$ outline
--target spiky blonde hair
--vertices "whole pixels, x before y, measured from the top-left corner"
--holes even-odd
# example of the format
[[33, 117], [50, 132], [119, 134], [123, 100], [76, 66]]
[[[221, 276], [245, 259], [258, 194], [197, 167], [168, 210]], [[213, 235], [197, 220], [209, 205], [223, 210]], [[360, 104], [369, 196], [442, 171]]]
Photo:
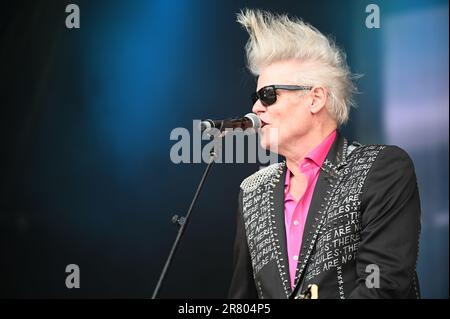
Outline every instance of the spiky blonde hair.
[[337, 47], [333, 41], [324, 35], [314, 27], [297, 18], [291, 18], [285, 14], [275, 14], [267, 11], [246, 9], [237, 14], [237, 20], [247, 31], [250, 37], [245, 47], [249, 69], [257, 77], [262, 68], [275, 62], [287, 60], [295, 60], [303, 62], [312, 62], [313, 67], [308, 68], [298, 77], [301, 85], [326, 87], [329, 96], [327, 107], [329, 113], [336, 121], [338, 125], [345, 124], [348, 120], [351, 106], [355, 106], [353, 95], [357, 90], [352, 80], [358, 76], [351, 73], [347, 64], [345, 53]]

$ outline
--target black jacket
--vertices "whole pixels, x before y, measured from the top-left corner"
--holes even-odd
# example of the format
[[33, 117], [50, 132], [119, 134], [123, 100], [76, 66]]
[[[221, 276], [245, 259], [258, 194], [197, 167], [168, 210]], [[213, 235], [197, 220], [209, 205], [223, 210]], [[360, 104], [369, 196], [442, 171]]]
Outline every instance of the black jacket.
[[406, 152], [396, 146], [347, 144], [347, 140], [338, 133], [319, 174], [305, 225], [295, 282], [296, 290], [291, 289], [287, 258], [286, 237], [284, 217], [284, 182], [286, 170], [286, 163], [277, 163], [259, 171], [244, 180], [241, 185], [234, 252], [234, 269], [229, 294], [229, 298], [291, 298], [300, 293], [310, 284], [317, 284], [319, 288], [319, 298], [419, 298], [420, 294], [416, 270], [420, 224], [420, 201], [413, 164]]

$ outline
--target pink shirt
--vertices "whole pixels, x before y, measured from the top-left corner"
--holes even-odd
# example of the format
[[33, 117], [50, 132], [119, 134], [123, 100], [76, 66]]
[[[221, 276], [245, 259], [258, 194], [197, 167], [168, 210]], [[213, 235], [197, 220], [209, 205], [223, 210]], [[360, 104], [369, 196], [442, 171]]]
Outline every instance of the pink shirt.
[[304, 193], [302, 194], [297, 202], [289, 192], [291, 173], [287, 168], [285, 183], [285, 220], [288, 258], [289, 262], [289, 270], [292, 288], [293, 288], [297, 265], [299, 261], [299, 255], [303, 234], [308, 212], [312, 197], [319, 174], [320, 169], [336, 136], [336, 129], [327, 137], [317, 147], [310, 151], [301, 163], [299, 169], [307, 178], [307, 186]]

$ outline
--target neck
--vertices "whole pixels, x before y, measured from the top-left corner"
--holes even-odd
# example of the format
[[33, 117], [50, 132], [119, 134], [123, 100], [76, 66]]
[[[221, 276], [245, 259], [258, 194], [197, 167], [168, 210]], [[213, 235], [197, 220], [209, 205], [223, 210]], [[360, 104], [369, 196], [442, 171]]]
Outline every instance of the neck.
[[291, 171], [294, 176], [299, 173], [299, 166], [309, 152], [315, 148], [330, 134], [336, 129], [336, 126], [328, 126], [326, 127], [321, 127], [315, 130], [310, 132], [306, 135], [301, 138], [296, 140], [292, 143], [290, 143], [289, 148], [285, 149], [283, 153], [286, 159], [287, 168]]

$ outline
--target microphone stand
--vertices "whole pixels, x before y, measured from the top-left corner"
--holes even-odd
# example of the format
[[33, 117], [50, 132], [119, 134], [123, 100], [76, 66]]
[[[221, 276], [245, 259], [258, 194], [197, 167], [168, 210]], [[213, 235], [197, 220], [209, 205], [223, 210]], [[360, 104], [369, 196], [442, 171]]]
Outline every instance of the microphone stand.
[[[168, 257], [162, 271], [152, 296], [152, 299], [156, 299], [157, 296], [164, 280], [173, 258], [182, 236], [183, 235], [190, 220], [191, 213], [194, 207], [196, 202], [205, 182], [209, 172], [217, 156], [216, 150], [216, 146], [215, 144], [210, 153], [209, 161], [205, 169], [199, 184], [197, 188], [188, 210], [185, 217], [179, 217], [178, 215], [174, 215], [171, 222], [179, 226], [178, 233], [171, 249]], [[222, 132], [223, 121], [222, 123], [220, 132]], [[219, 138], [224, 135], [219, 134]]]

